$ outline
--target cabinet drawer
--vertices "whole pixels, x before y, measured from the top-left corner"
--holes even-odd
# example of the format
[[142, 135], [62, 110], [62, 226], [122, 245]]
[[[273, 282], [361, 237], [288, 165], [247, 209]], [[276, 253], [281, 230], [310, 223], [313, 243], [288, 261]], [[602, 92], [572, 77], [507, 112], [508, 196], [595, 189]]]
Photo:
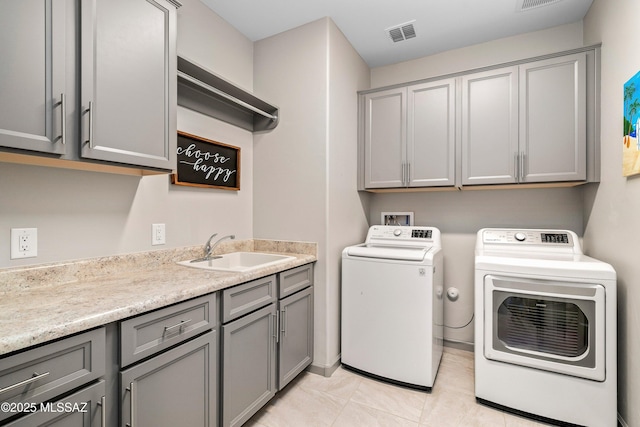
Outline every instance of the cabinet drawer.
[[62, 399], [53, 402], [45, 403], [45, 410], [32, 413], [8, 424], [7, 427], [61, 426], [96, 427], [106, 427], [105, 400], [105, 381], [101, 380], [93, 385], [80, 390]]
[[276, 276], [272, 275], [267, 277], [259, 279], [227, 289], [223, 290], [222, 297], [222, 320], [225, 324], [230, 321], [271, 303], [276, 300]]
[[[46, 401], [85, 384], [104, 375], [105, 371], [105, 328], [100, 328], [10, 356], [0, 360], [0, 402], [11, 402], [38, 403]], [[14, 414], [0, 410], [0, 422]]]
[[217, 325], [217, 317], [216, 310], [217, 294], [213, 293], [208, 295], [167, 307], [120, 322], [121, 347], [120, 352], [121, 366], [126, 366], [186, 340], [200, 333], [213, 328]]
[[281, 299], [307, 287], [313, 285], [313, 264], [309, 264], [298, 267], [279, 273], [279, 298]]

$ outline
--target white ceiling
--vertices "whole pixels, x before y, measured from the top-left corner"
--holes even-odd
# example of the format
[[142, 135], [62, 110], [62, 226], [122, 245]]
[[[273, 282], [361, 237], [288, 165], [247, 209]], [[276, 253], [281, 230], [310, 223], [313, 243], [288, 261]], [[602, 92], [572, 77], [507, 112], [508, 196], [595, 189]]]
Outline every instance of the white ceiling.
[[[400, 62], [495, 39], [552, 27], [581, 20], [587, 12], [593, 0], [200, 0], [253, 42], [316, 20], [326, 16], [332, 19], [370, 67], [375, 67]], [[413, 20], [416, 34], [415, 38], [393, 43], [385, 30]], [[519, 10], [524, 2], [528, 7], [526, 11]]]

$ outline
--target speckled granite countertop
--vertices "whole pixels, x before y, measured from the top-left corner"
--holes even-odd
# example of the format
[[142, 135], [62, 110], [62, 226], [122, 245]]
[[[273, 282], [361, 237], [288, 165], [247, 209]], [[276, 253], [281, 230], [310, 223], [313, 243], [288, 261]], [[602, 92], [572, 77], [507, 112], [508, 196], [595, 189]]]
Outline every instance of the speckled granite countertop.
[[316, 261], [317, 245], [313, 243], [255, 240], [223, 242], [215, 253], [225, 253], [239, 251], [251, 251], [288, 254], [296, 259], [244, 273], [211, 271], [177, 265], [176, 262], [200, 257], [202, 251], [201, 247], [182, 248], [100, 258], [30, 267], [0, 269], [0, 355], [8, 353], [96, 327], [192, 298], [220, 290], [258, 278]]

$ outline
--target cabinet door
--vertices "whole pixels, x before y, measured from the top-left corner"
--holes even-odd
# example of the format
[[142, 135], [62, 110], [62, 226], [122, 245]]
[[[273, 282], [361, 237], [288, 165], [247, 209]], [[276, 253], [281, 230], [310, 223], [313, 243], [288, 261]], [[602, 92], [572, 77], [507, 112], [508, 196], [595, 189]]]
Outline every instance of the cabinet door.
[[66, 30], [66, 4], [64, 0], [23, 0], [17, 1], [1, 0], [0, 27], [0, 127], [0, 146], [50, 153], [64, 154], [63, 131], [65, 105], [60, 102], [64, 99], [66, 105], [65, 66], [67, 51], [65, 34]]
[[86, 0], [81, 3], [81, 154], [83, 158], [111, 161], [131, 165], [164, 169], [175, 168], [176, 132], [176, 52], [175, 48], [176, 18], [176, 8], [165, 0]]
[[402, 187], [406, 185], [406, 96], [406, 88], [397, 88], [364, 95], [364, 126], [365, 188]]
[[210, 427], [217, 425], [217, 371], [216, 330], [207, 333], [121, 372], [120, 376], [121, 426], [129, 425], [139, 427], [173, 426]]
[[518, 68], [513, 66], [505, 68], [467, 75], [462, 78], [462, 185], [515, 183], [517, 181], [516, 160], [518, 153]]
[[[38, 426], [57, 427], [106, 427], [105, 409], [105, 405], [108, 404], [105, 399], [105, 381], [101, 380], [95, 384], [76, 392], [71, 395], [56, 401], [43, 403], [38, 405], [39, 411], [32, 413], [6, 425], [9, 427], [34, 427]], [[118, 402], [110, 402], [115, 406]]]
[[521, 155], [520, 182], [576, 181], [586, 179], [586, 52], [573, 55], [520, 65], [520, 151]]
[[280, 330], [279, 339], [278, 390], [282, 389], [311, 363], [313, 359], [313, 286], [280, 301]]
[[455, 182], [455, 78], [441, 81], [431, 82], [408, 87], [408, 118], [407, 141], [407, 158], [409, 182], [409, 187], [438, 186], [453, 186]]
[[245, 422], [275, 395], [276, 387], [275, 369], [276, 353], [276, 347], [275, 343], [277, 331], [275, 327], [276, 308], [274, 303], [223, 326], [222, 353], [222, 425], [226, 427], [231, 426], [240, 426]]

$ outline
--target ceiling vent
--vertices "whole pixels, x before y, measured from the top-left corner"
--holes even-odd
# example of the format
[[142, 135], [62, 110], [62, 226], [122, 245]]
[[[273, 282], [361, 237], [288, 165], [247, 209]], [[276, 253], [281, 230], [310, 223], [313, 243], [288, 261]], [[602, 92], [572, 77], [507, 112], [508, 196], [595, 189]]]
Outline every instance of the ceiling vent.
[[526, 11], [560, 2], [562, 0], [517, 0], [516, 10], [520, 12], [522, 11]]
[[395, 43], [410, 39], [416, 37], [416, 33], [413, 24], [415, 20], [409, 22], [391, 27], [385, 30], [389, 36], [391, 40]]

